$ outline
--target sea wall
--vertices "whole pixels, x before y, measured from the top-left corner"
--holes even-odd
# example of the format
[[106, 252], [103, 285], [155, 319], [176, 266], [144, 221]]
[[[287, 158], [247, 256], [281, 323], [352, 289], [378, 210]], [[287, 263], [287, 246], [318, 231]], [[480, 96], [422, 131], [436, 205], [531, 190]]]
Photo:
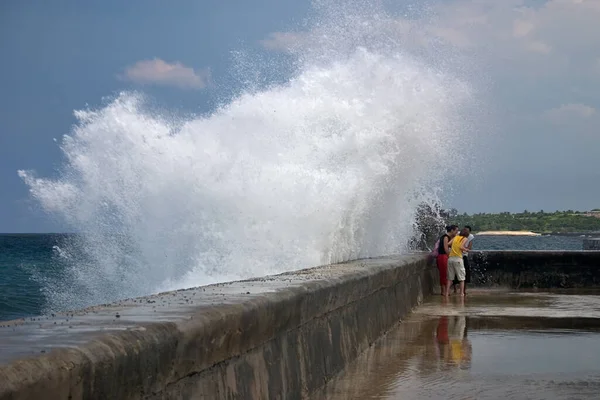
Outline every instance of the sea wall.
[[516, 288], [571, 288], [600, 287], [600, 251], [474, 251], [469, 255], [472, 269], [472, 284], [476, 286], [492, 287], [497, 286]]
[[436, 285], [437, 273], [422, 253], [403, 256], [363, 260], [304, 270], [247, 281], [208, 286], [124, 301], [70, 313], [0, 324], [0, 400], [60, 399], [304, 399], [316, 391], [428, 296]]
[[587, 238], [583, 240], [583, 250], [595, 250], [600, 251], [600, 237], [598, 238]]

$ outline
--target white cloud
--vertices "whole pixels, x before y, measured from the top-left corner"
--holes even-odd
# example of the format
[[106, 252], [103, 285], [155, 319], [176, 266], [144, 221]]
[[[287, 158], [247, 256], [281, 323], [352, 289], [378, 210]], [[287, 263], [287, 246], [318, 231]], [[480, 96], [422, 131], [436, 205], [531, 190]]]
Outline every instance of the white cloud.
[[[467, 60], [466, 69], [475, 73], [467, 77], [476, 83], [483, 82], [485, 94], [505, 131], [505, 137], [527, 137], [546, 140], [551, 137], [571, 143], [567, 137], [576, 134], [599, 141], [600, 110], [600, 0], [435, 0], [426, 16], [413, 19], [403, 17], [376, 20], [377, 34], [402, 44], [403, 48], [434, 59], [439, 52], [449, 50], [451, 61], [458, 60], [456, 67], [463, 68], [463, 61]], [[320, 32], [316, 31], [295, 33], [277, 32], [262, 41], [263, 47], [275, 51], [292, 51], [321, 44], [329, 45], [332, 39], [327, 32]]]
[[578, 103], [572, 103], [570, 104], [564, 104], [560, 106], [544, 112], [544, 116], [549, 119], [555, 121], [560, 121], [576, 119], [588, 119], [597, 115], [597, 110], [593, 107], [584, 104]]
[[[446, 2], [434, 8], [438, 31], [451, 29], [460, 32], [472, 41], [474, 46], [487, 56], [498, 59], [511, 59], [513, 69], [526, 68], [541, 68], [537, 72], [547, 75], [562, 73], [567, 69], [582, 67], [584, 63], [588, 63], [588, 70], [593, 58], [597, 57], [600, 46], [600, 7], [600, 0], [553, 0], [538, 2], [519, 0], [457, 0]], [[439, 37], [451, 44], [455, 42], [444, 37]], [[527, 70], [522, 72], [530, 74]]]
[[541, 41], [537, 41], [533, 41], [527, 42], [523, 45], [525, 49], [534, 53], [545, 54], [550, 54], [552, 51], [552, 47], [546, 43], [545, 43]]
[[535, 26], [531, 21], [520, 19], [516, 19], [513, 24], [513, 36], [516, 38], [525, 37], [531, 33], [534, 30]]
[[[489, 60], [503, 62], [502, 67], [512, 74], [521, 74], [537, 78], [541, 75], [548, 77], [566, 73], [589, 73], [597, 67], [600, 45], [600, 0], [551, 0], [539, 2], [520, 0], [453, 0], [441, 1], [431, 7], [434, 16], [415, 20], [398, 18], [393, 26], [386, 27], [391, 34], [406, 42], [422, 46], [431, 44], [434, 37], [449, 45], [468, 51], [473, 51]], [[275, 32], [261, 42], [265, 48], [273, 50], [288, 50], [292, 47], [311, 43], [308, 32], [299, 33]]]
[[[432, 13], [418, 19], [400, 18], [377, 20], [377, 30], [382, 36], [394, 38], [407, 50], [435, 57], [441, 47], [440, 42], [466, 56], [466, 60], [477, 67], [469, 71], [481, 71], [481, 76], [472, 75], [473, 82], [483, 76], [482, 81], [492, 83], [485, 89], [492, 105], [502, 118], [502, 124], [512, 124], [510, 131], [516, 135], [537, 132], [560, 135], [577, 130], [586, 134], [599, 132], [597, 126], [600, 122], [600, 6], [600, 0], [440, 0], [431, 7]], [[313, 31], [297, 33], [275, 32], [262, 42], [263, 46], [274, 51], [293, 51], [305, 46], [312, 47], [326, 32]], [[463, 58], [455, 57], [462, 64]], [[522, 121], [528, 121], [526, 128]]]
[[183, 89], [201, 89], [206, 87], [210, 79], [210, 70], [204, 69], [197, 71], [178, 62], [172, 63], [168, 63], [161, 59], [156, 58], [152, 60], [145, 60], [139, 61], [125, 69], [124, 73], [120, 77], [121, 79], [144, 85], [152, 85], [171, 86]]
[[[568, 143], [574, 140], [581, 140], [582, 148], [578, 151], [585, 152], [593, 151], [598, 145], [597, 139], [600, 139], [598, 126], [600, 125], [600, 111], [596, 108], [590, 105], [581, 103], [568, 103], [546, 111], [542, 113], [540, 126], [545, 133], [550, 134], [546, 137], [555, 140], [560, 137], [564, 138]], [[585, 142], [585, 138], [594, 140], [596, 142]], [[563, 151], [563, 147], [557, 147]]]

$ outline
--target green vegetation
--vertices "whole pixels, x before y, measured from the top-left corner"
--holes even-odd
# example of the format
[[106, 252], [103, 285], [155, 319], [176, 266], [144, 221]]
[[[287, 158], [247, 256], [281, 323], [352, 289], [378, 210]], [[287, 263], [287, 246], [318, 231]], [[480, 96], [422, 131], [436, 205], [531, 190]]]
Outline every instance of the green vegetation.
[[511, 213], [507, 212], [497, 213], [459, 214], [456, 209], [444, 210], [437, 204], [429, 204], [423, 203], [417, 208], [415, 223], [415, 234], [409, 244], [413, 249], [422, 250], [430, 250], [443, 231], [446, 225], [455, 224], [461, 227], [467, 225], [471, 226], [474, 232], [493, 231], [531, 231], [537, 233], [583, 233], [600, 232], [600, 209], [583, 212], [569, 210], [548, 213], [543, 211], [535, 212], [525, 211], [521, 213]]
[[499, 213], [458, 214], [457, 210], [449, 210], [447, 213], [447, 221], [461, 226], [470, 225], [475, 232], [488, 231], [532, 231], [538, 233], [575, 233], [600, 232], [600, 210], [594, 210], [586, 212], [570, 211], [558, 211], [549, 213], [544, 211], [534, 212], [525, 211], [521, 213], [511, 213], [507, 212]]

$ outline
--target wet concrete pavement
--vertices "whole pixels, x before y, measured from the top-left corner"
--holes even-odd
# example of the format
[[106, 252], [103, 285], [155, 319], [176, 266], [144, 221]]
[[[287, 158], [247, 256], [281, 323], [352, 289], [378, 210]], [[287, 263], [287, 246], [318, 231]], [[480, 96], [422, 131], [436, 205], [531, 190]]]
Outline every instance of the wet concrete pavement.
[[439, 296], [426, 303], [350, 365], [344, 372], [313, 397], [318, 400], [377, 399], [600, 399], [600, 293], [592, 291], [582, 292], [567, 291], [550, 293], [483, 291], [474, 291], [465, 299], [452, 297], [446, 301]]

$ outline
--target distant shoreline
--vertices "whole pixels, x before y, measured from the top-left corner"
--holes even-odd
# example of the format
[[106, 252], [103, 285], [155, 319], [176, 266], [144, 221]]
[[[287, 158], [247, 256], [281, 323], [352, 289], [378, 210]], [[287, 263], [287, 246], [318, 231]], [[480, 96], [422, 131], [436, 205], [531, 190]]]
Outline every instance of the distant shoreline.
[[596, 238], [596, 237], [600, 238], [600, 232], [595, 231], [587, 232], [543, 232], [539, 233], [531, 231], [481, 231], [483, 232], [476, 233], [476, 235], [485, 236], [534, 236], [532, 237], [540, 236], [586, 236]]
[[529, 231], [485, 231], [477, 233], [478, 236], [541, 236], [541, 234]]

